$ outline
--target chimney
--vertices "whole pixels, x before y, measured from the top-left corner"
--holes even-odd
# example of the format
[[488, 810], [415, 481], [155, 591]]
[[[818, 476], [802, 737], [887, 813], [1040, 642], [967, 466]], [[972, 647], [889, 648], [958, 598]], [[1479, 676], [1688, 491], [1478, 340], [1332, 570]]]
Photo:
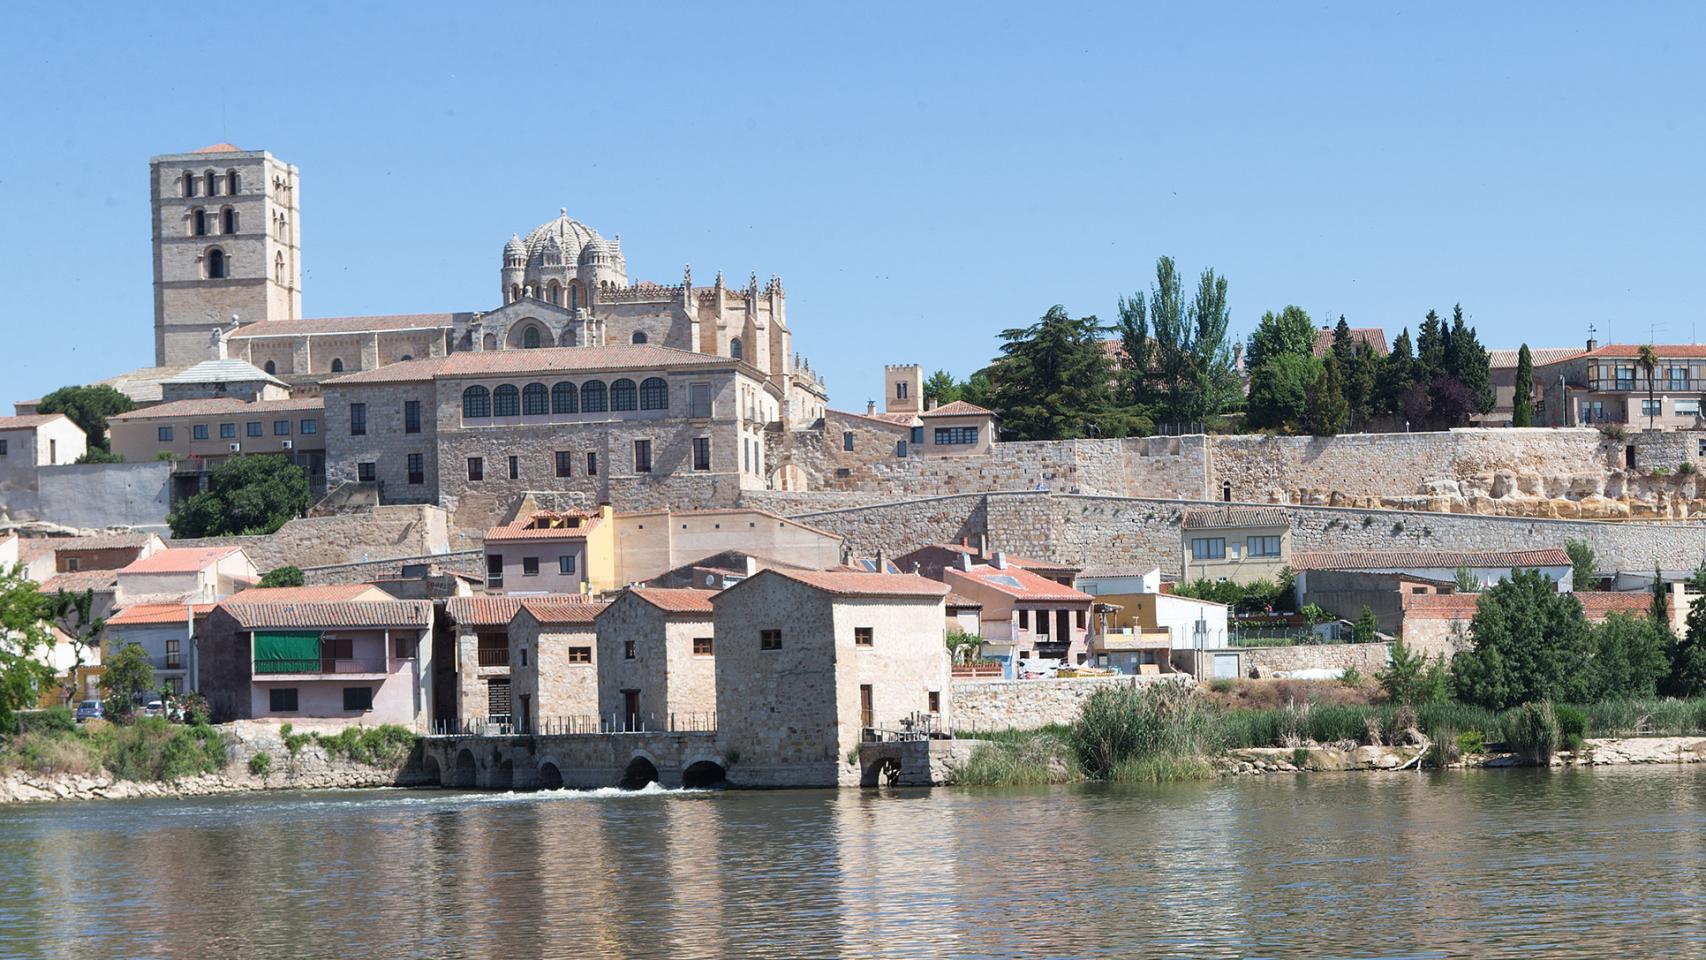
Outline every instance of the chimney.
[[1004, 570], [1007, 569], [1007, 560], [1003, 551], [996, 551], [993, 560], [993, 565], [998, 569]]
[[957, 568], [963, 572], [969, 572], [972, 564], [970, 553], [958, 553], [956, 562]]
[[887, 559], [885, 551], [879, 547], [875, 555], [875, 571], [879, 573], [887, 573]]
[[758, 571], [758, 567], [755, 556], [747, 555], [744, 558], [744, 569], [747, 577], [754, 576]]
[[925, 408], [926, 412], [934, 410], [938, 406], [938, 402], [936, 398], [932, 397], [925, 400]]
[[1597, 339], [1593, 336], [1590, 335], [1586, 342], [1586, 350], [1591, 351], [1595, 350], [1599, 346]]
[[867, 400], [867, 415], [874, 415], [876, 412], [876, 401], [872, 400]]

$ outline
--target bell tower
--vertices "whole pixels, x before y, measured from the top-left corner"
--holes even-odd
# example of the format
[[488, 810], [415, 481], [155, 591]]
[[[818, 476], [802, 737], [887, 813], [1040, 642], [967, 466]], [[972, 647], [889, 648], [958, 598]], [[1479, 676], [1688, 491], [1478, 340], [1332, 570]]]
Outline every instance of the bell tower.
[[263, 151], [247, 151], [222, 143], [188, 153], [155, 156], [150, 162], [154, 298], [155, 364], [165, 366], [198, 362], [206, 357], [210, 329], [228, 324], [234, 314], [242, 324], [301, 318], [301, 271], [299, 237], [298, 170]]

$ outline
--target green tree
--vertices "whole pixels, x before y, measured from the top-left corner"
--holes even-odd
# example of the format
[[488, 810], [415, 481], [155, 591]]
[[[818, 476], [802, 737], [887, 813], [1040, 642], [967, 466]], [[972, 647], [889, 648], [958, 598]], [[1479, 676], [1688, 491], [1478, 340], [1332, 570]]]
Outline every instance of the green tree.
[[1250, 337], [1244, 356], [1246, 369], [1254, 370], [1272, 358], [1284, 355], [1313, 357], [1317, 331], [1312, 319], [1303, 309], [1289, 304], [1277, 313], [1270, 311], [1264, 313]]
[[1603, 623], [1594, 628], [1594, 654], [1592, 662], [1593, 688], [1590, 695], [1599, 699], [1626, 699], [1652, 696], [1669, 675], [1671, 665], [1668, 655], [1670, 632], [1668, 626], [1661, 627], [1649, 618], [1613, 612]]
[[944, 405], [960, 399], [961, 385], [947, 370], [937, 370], [924, 381], [923, 394], [926, 402], [933, 402], [938, 405]]
[[121, 463], [126, 461], [122, 455], [112, 453], [107, 450], [94, 447], [90, 447], [76, 459], [75, 463], [83, 464], [94, 463]]
[[110, 386], [99, 384], [87, 386], [78, 385], [62, 387], [51, 392], [41, 399], [36, 409], [43, 414], [62, 413], [74, 422], [86, 434], [89, 447], [110, 450], [107, 434], [108, 418], [135, 409], [135, 403], [126, 395]]
[[1354, 643], [1371, 643], [1376, 641], [1378, 634], [1378, 623], [1372, 610], [1368, 605], [1364, 605], [1358, 618], [1355, 622], [1353, 629]]
[[1380, 370], [1380, 359], [1368, 342], [1360, 341], [1355, 345], [1349, 364], [1341, 366], [1344, 376], [1344, 391], [1347, 404], [1350, 424], [1355, 430], [1365, 430], [1377, 412], [1377, 395]]
[[1466, 324], [1462, 308], [1459, 304], [1454, 306], [1453, 317], [1445, 344], [1446, 353], [1444, 375], [1458, 382], [1471, 400], [1471, 410], [1475, 413], [1486, 413], [1492, 410], [1497, 399], [1491, 383], [1489, 355], [1479, 341], [1476, 330]]
[[1344, 431], [1348, 416], [1348, 408], [1344, 393], [1342, 377], [1337, 359], [1330, 352], [1322, 364], [1322, 371], [1310, 389], [1306, 405], [1306, 426], [1313, 436], [1334, 436]]
[[54, 595], [42, 595], [40, 606], [42, 616], [55, 625], [68, 640], [72, 651], [72, 662], [66, 675], [69, 682], [65, 690], [67, 701], [79, 692], [70, 684], [75, 684], [88, 659], [89, 652], [98, 649], [105, 628], [105, 619], [94, 615], [94, 590], [78, 592], [57, 591]]
[[1428, 673], [1429, 663], [1425, 655], [1411, 650], [1401, 638], [1394, 641], [1390, 648], [1387, 667], [1375, 675], [1391, 702], [1410, 705], [1427, 702], [1435, 699], [1435, 694], [1429, 683]]
[[1480, 589], [1480, 584], [1469, 567], [1465, 566], [1457, 566], [1454, 571], [1455, 589], [1460, 593], [1478, 593]]
[[1660, 568], [1655, 563], [1653, 590], [1653, 595], [1649, 615], [1654, 625], [1669, 633], [1671, 628], [1666, 585]]
[[1585, 541], [1566, 539], [1565, 550], [1572, 564], [1572, 589], [1578, 591], [1588, 591], [1593, 589], [1597, 582], [1597, 560], [1595, 552]]
[[1296, 429], [1303, 420], [1307, 405], [1309, 391], [1322, 372], [1322, 363], [1310, 355], [1283, 354], [1272, 357], [1254, 369], [1251, 375], [1249, 395], [1246, 406], [1246, 423], [1254, 429]]
[[153, 668], [144, 648], [133, 643], [115, 652], [107, 661], [99, 683], [105, 696], [107, 711], [121, 715], [128, 714], [153, 688]]
[[295, 566], [281, 566], [270, 571], [263, 576], [257, 585], [263, 588], [300, 587], [305, 585], [305, 578], [302, 570]]
[[1460, 699], [1492, 709], [1505, 709], [1527, 701], [1550, 700], [1567, 703], [1584, 701], [1593, 690], [1592, 671], [1583, 667], [1592, 663], [1594, 640], [1578, 600], [1572, 594], [1558, 592], [1555, 584], [1535, 570], [1513, 570], [1511, 576], [1481, 593], [1471, 627], [1473, 649], [1459, 654], [1451, 664], [1452, 680]]
[[1649, 420], [1649, 430], [1653, 429], [1654, 420], [1657, 410], [1657, 406], [1655, 398], [1655, 382], [1659, 361], [1652, 344], [1640, 346], [1636, 363], [1642, 371], [1647, 383], [1648, 398], [1646, 408]]
[[1186, 304], [1180, 276], [1171, 257], [1162, 256], [1156, 263], [1156, 278], [1146, 302], [1142, 294], [1120, 299], [1118, 328], [1124, 355], [1121, 362], [1123, 394], [1146, 415], [1170, 422], [1199, 421], [1229, 409], [1240, 392], [1228, 336], [1229, 320], [1226, 279], [1210, 269], [1202, 272], [1194, 298]]
[[991, 376], [985, 371], [978, 371], [960, 383], [958, 400], [992, 410], [995, 402]]
[[1699, 696], [1706, 688], [1706, 596], [1700, 596], [1690, 605], [1684, 636], [1676, 639], [1670, 650], [1670, 673], [1665, 692], [1675, 696], [1686, 697]]
[[1103, 328], [1094, 316], [1073, 319], [1057, 304], [1032, 326], [1003, 331], [1002, 357], [997, 361], [993, 402], [1006, 430], [1020, 440], [1046, 440], [1124, 436], [1132, 430], [1131, 412], [1113, 403], [1109, 360], [1101, 344]]
[[36, 584], [25, 577], [22, 564], [9, 569], [0, 568], [0, 733], [9, 734], [14, 730], [16, 711], [34, 707], [56, 679], [46, 657], [54, 642], [49, 622], [44, 615], [42, 597]]
[[1417, 362], [1414, 358], [1411, 337], [1406, 327], [1394, 342], [1390, 352], [1381, 362], [1376, 395], [1375, 407], [1382, 414], [1396, 418], [1402, 416], [1402, 400], [1417, 377]]
[[306, 473], [283, 456], [275, 455], [232, 457], [213, 469], [208, 490], [194, 495], [167, 517], [176, 538], [188, 538], [231, 535], [264, 535], [273, 533], [287, 521], [302, 515], [309, 505], [310, 498]]
[[1525, 343], [1520, 346], [1514, 384], [1512, 425], [1516, 427], [1529, 427], [1533, 425], [1534, 407], [1533, 393], [1534, 389], [1532, 356], [1528, 345]]

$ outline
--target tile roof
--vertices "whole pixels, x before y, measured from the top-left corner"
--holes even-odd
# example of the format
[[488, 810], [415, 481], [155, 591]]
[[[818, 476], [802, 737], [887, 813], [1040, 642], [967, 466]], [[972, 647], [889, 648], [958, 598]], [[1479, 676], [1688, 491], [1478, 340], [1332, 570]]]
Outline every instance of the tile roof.
[[710, 600], [718, 591], [678, 588], [630, 588], [629, 593], [667, 613], [678, 614], [702, 614], [708, 617], [714, 610]]
[[963, 400], [957, 400], [922, 413], [918, 415], [923, 418], [956, 416], [995, 416], [994, 412], [990, 410]]
[[460, 318], [472, 318], [472, 313], [430, 313], [419, 314], [335, 317], [328, 318], [261, 321], [245, 325], [232, 334], [232, 340], [281, 336], [354, 334], [367, 332], [451, 328]]
[[[815, 571], [794, 569], [768, 568], [764, 573], [774, 574], [812, 587], [835, 596], [854, 597], [944, 597], [949, 590], [943, 583], [912, 574], [869, 573], [846, 570]], [[749, 582], [759, 578], [755, 577], [743, 582]]]
[[230, 397], [174, 401], [138, 409], [110, 417], [108, 421], [120, 421], [180, 417], [256, 414], [287, 412], [323, 411], [324, 398], [316, 396], [273, 400], [245, 401]]
[[[1570, 348], [1530, 348], [1531, 361], [1535, 367], [1545, 366], [1581, 356], [1586, 352], [1584, 348], [1574, 347]], [[1519, 361], [1519, 349], [1500, 349], [1488, 351], [1489, 365], [1491, 369], [1515, 368]]]
[[[132, 604], [107, 619], [106, 623], [107, 627], [133, 625], [183, 624], [186, 620], [187, 604]], [[193, 604], [194, 613], [198, 617], [202, 617], [212, 610], [215, 604]]]
[[39, 586], [39, 593], [56, 593], [61, 590], [70, 593], [79, 593], [90, 590], [104, 590], [112, 588], [116, 582], [116, 570], [106, 569], [59, 573], [51, 577]]
[[426, 627], [431, 625], [432, 605], [431, 601], [379, 601], [248, 603], [223, 602], [219, 606], [232, 616], [243, 629], [290, 628]]
[[0, 417], [0, 430], [29, 429], [35, 429], [55, 420], [60, 419], [69, 419], [63, 414], [39, 414], [6, 416]]
[[1088, 566], [1080, 570], [1078, 577], [1082, 579], [1121, 578], [1139, 578], [1147, 576], [1152, 573], [1159, 574], [1159, 565], [1155, 564], [1140, 566], [1113, 564], [1096, 566]]
[[[1651, 347], [1659, 359], [1682, 358], [1693, 359], [1706, 358], [1706, 345], [1694, 344], [1656, 344]], [[1631, 359], [1639, 357], [1643, 344], [1608, 344], [1579, 355], [1584, 358], [1614, 358]]]
[[459, 625], [480, 626], [490, 626], [507, 625], [521, 606], [523, 597], [513, 596], [470, 596], [449, 598], [446, 603], [447, 615]]
[[[1363, 328], [1351, 327], [1349, 333], [1354, 347], [1357, 342], [1368, 342], [1377, 356], [1385, 356], [1390, 352], [1384, 331], [1382, 327]], [[1336, 326], [1325, 326], [1317, 329], [1313, 352], [1316, 357], [1323, 357], [1332, 349]]]
[[[510, 523], [490, 528], [484, 533], [484, 541], [489, 542], [582, 539], [597, 525], [600, 519], [599, 514], [574, 511], [555, 512], [541, 511], [518, 518]], [[535, 527], [529, 525], [539, 522], [548, 522], [554, 519], [579, 519], [579, 526]]]
[[234, 145], [227, 142], [221, 142], [191, 151], [195, 154], [239, 153], [244, 151]]
[[725, 357], [695, 353], [662, 346], [646, 344], [590, 347], [544, 348], [538, 349], [458, 352], [445, 357], [401, 362], [350, 374], [327, 381], [328, 385], [422, 381], [440, 378], [628, 370], [653, 370], [675, 368], [737, 366], [742, 362]]
[[202, 548], [170, 548], [158, 551], [147, 557], [139, 559], [121, 569], [121, 573], [189, 573], [199, 571], [241, 550], [238, 546], [219, 546]]
[[973, 607], [980, 608], [983, 606], [982, 602], [959, 593], [950, 590], [945, 599], [946, 606], [953, 607]]
[[202, 361], [162, 381], [163, 384], [199, 384], [208, 383], [262, 381], [283, 386], [283, 381], [246, 361], [234, 358], [225, 358]]
[[993, 590], [1015, 599], [1026, 600], [1046, 600], [1080, 602], [1094, 601], [1095, 597], [1043, 577], [1024, 568], [1010, 564], [1004, 569], [985, 564], [973, 565], [969, 572], [950, 567], [943, 572], [952, 587], [960, 589], [965, 585], [973, 584]]
[[556, 597], [532, 597], [522, 598], [521, 607], [542, 625], [591, 624], [602, 611], [608, 606], [608, 602], [591, 600], [586, 598], [560, 596]]
[[373, 591], [384, 592], [371, 583], [335, 583], [290, 587], [266, 588], [256, 587], [240, 591], [227, 598], [227, 603], [302, 602], [332, 602], [357, 600]]
[[1184, 513], [1181, 524], [1184, 529], [1212, 529], [1216, 528], [1289, 526], [1290, 518], [1288, 511], [1281, 507], [1246, 507], [1228, 506], [1187, 509]]
[[19, 544], [20, 558], [28, 560], [60, 552], [71, 552], [145, 548], [152, 541], [158, 541], [157, 535], [150, 533], [122, 533], [70, 538], [47, 537], [21, 538]]
[[1503, 551], [1293, 551], [1291, 567], [1296, 571], [1316, 570], [1397, 569], [1454, 569], [1460, 566], [1484, 568], [1532, 568], [1546, 566], [1569, 566], [1571, 562], [1563, 548]]

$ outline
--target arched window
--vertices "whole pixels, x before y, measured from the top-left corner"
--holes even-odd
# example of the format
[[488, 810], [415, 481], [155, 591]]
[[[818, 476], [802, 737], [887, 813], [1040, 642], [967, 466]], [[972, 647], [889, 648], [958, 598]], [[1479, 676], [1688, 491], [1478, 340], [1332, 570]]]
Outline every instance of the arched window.
[[216, 174], [211, 170], [207, 170], [204, 175], [206, 195], [213, 196], [217, 194], [217, 183]]
[[192, 197], [196, 195], [196, 177], [191, 173], [187, 171], [182, 175], [181, 188], [181, 192], [184, 197]]
[[493, 351], [497, 349], [497, 340], [495, 334], [487, 333], [482, 340], [482, 349], [489, 351]]
[[579, 284], [571, 284], [569, 297], [570, 301], [569, 305], [571, 310], [576, 310], [579, 306]]
[[547, 287], [547, 300], [554, 305], [561, 303], [561, 287], [557, 281], [551, 280]]
[[227, 261], [223, 251], [218, 248], [210, 248], [205, 255], [206, 272], [208, 279], [222, 279], [227, 277], [228, 267]]
[[194, 236], [205, 236], [207, 233], [207, 222], [206, 213], [203, 208], [198, 207], [192, 210], [191, 215], [191, 234]]
[[240, 181], [238, 173], [234, 170], [228, 170], [226, 174], [227, 188], [228, 195], [236, 195], [239, 191]]
[[742, 346], [740, 338], [732, 338], [730, 341], [730, 356], [734, 359], [742, 359]]
[[503, 384], [493, 390], [493, 412], [496, 417], [509, 417], [518, 416], [520, 412], [520, 394], [518, 388], [511, 384]]
[[275, 282], [281, 286], [285, 284], [284, 259], [281, 252], [275, 255]]
[[578, 399], [577, 390], [574, 384], [567, 382], [559, 382], [552, 387], [551, 394], [552, 412], [558, 414], [573, 414], [578, 412]]
[[238, 230], [238, 220], [237, 213], [232, 207], [224, 207], [221, 214], [222, 219], [221, 232], [225, 234], [235, 234]]
[[399, 357], [399, 362], [407, 362], [412, 360], [413, 358], [411, 354], [404, 354]]
[[668, 406], [668, 388], [666, 383], [662, 378], [650, 377], [641, 382], [639, 389], [639, 404], [641, 410], [666, 410]]
[[475, 385], [465, 389], [463, 393], [463, 417], [467, 419], [488, 418], [491, 414], [490, 392], [483, 386]]
[[522, 396], [523, 402], [523, 414], [528, 415], [542, 415], [547, 413], [549, 409], [549, 393], [546, 387], [541, 383], [530, 383], [524, 388]]
[[276, 374], [276, 366], [274, 361], [268, 360], [264, 365], [264, 369], [267, 374]]
[[331, 361], [330, 370], [331, 372], [336, 373], [343, 372], [344, 368], [343, 361], [339, 358], [335, 358]]
[[631, 342], [636, 345], [648, 343], [648, 337], [644, 332], [636, 331], [631, 335]]
[[522, 342], [523, 349], [536, 349], [540, 347], [540, 335], [538, 327], [530, 326], [523, 331]]
[[608, 409], [606, 385], [602, 381], [592, 380], [583, 384], [581, 388], [581, 403], [582, 411], [587, 413], [604, 412]]
[[615, 411], [632, 411], [636, 409], [637, 401], [635, 382], [626, 378], [621, 378], [611, 383], [609, 396], [611, 409]]
[[509, 302], [513, 303], [519, 301], [521, 294], [521, 290], [520, 286], [516, 284], [512, 284], [510, 288], [509, 297]]

